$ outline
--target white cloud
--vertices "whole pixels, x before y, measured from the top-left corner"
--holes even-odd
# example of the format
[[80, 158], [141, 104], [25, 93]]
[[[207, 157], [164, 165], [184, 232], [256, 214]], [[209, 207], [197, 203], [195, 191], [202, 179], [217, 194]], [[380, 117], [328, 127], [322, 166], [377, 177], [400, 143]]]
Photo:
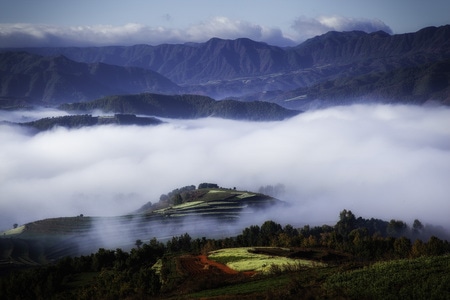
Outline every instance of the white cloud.
[[215, 17], [204, 22], [192, 25], [185, 29], [179, 29], [163, 27], [153, 27], [145, 25], [132, 23], [121, 26], [102, 25], [90, 26], [76, 26], [70, 27], [29, 24], [0, 24], [0, 42], [5, 47], [31, 47], [54, 46], [88, 46], [121, 45], [148, 44], [156, 45], [166, 43], [203, 42], [215, 37], [226, 39], [233, 39], [245, 37], [259, 41], [264, 41], [284, 45], [294, 43], [285, 37], [279, 29], [269, 28], [243, 21], [233, 20], [223, 17]]
[[291, 38], [297, 41], [302, 41], [315, 36], [323, 34], [329, 31], [350, 31], [357, 30], [369, 33], [381, 30], [386, 32], [392, 35], [392, 31], [390, 27], [380, 20], [376, 19], [368, 19], [350, 18], [339, 16], [321, 16], [316, 18], [300, 17], [296, 20], [292, 26], [292, 28], [295, 32]]
[[218, 119], [172, 120], [169, 124], [153, 127], [119, 127], [109, 126], [71, 130], [59, 129], [30, 136], [22, 130], [1, 125], [0, 172], [0, 229], [8, 228], [14, 223], [23, 223], [47, 217], [86, 215], [115, 215], [129, 212], [150, 201], [158, 201], [160, 195], [178, 187], [205, 182], [215, 182], [222, 186], [251, 190], [270, 184], [283, 183], [287, 191], [282, 199], [294, 204], [292, 209], [263, 216], [285, 223], [302, 224], [335, 223], [342, 208], [351, 209], [356, 215], [386, 219], [401, 219], [410, 223], [417, 217], [423, 222], [450, 226], [448, 218], [450, 187], [447, 182], [450, 171], [450, 110], [445, 108], [375, 105], [340, 107], [308, 112], [282, 122], [244, 122]]
[[391, 32], [390, 28], [381, 21], [377, 20], [359, 19], [346, 18], [337, 16], [323, 16], [315, 19], [301, 17], [297, 19], [292, 27], [293, 32], [283, 32], [280, 28], [269, 27], [240, 20], [235, 20], [225, 17], [214, 17], [202, 22], [193, 24], [186, 28], [153, 27], [141, 24], [131, 23], [120, 26], [104, 25], [82, 26], [62, 26], [38, 24], [0, 24], [0, 44], [4, 47], [31, 47], [54, 46], [94, 46], [147, 44], [156, 45], [164, 43], [203, 42], [213, 37], [217, 37], [225, 39], [234, 39], [244, 37], [281, 46], [293, 45], [301, 42], [308, 38], [333, 30], [341, 31], [356, 30], [361, 30], [369, 32], [380, 30]]

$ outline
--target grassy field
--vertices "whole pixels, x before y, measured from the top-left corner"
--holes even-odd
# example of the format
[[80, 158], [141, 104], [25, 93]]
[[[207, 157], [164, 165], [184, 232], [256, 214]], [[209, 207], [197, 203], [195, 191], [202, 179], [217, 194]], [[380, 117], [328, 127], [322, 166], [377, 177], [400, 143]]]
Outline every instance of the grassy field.
[[404, 259], [385, 262], [379, 262], [367, 267], [361, 269], [344, 272], [339, 272], [332, 275], [327, 279], [324, 286], [327, 290], [335, 292], [339, 291], [343, 292], [351, 298], [378, 299], [450, 299], [450, 254], [445, 256], [429, 257], [423, 257], [415, 259]]
[[309, 267], [324, 266], [324, 264], [319, 263], [308, 260], [287, 258], [282, 256], [275, 256], [264, 254], [252, 253], [253, 248], [231, 248], [227, 249], [223, 249], [211, 252], [208, 257], [210, 259], [225, 264], [232, 269], [242, 272], [247, 271], [253, 271], [263, 273], [269, 273], [274, 265], [282, 269], [289, 266], [294, 267]]
[[[374, 263], [365, 267], [353, 265], [331, 266], [316, 268], [308, 268], [291, 272], [260, 276], [252, 280], [218, 288], [189, 294], [188, 299], [197, 298], [205, 299], [209, 298], [220, 299], [352, 299], [450, 299], [450, 255], [432, 257], [422, 257], [414, 259], [405, 259]], [[224, 251], [219, 251], [218, 256], [224, 262], [232, 262], [251, 256], [231, 248], [228, 253]]]
[[281, 285], [284, 286], [288, 285], [291, 279], [287, 274], [273, 278], [263, 278], [256, 280], [236, 284], [214, 289], [206, 290], [200, 292], [189, 294], [188, 299], [196, 298], [207, 299], [207, 298], [218, 297], [232, 296], [265, 293], [269, 290], [279, 289]]

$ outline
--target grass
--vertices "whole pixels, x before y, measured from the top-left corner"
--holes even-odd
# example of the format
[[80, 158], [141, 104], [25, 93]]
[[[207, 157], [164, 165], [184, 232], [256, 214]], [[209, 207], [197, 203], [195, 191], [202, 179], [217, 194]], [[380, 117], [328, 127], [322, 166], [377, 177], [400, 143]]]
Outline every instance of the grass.
[[255, 194], [251, 193], [244, 193], [239, 195], [238, 194], [237, 198], [242, 199], [255, 196]]
[[287, 275], [283, 275], [275, 278], [263, 278], [256, 280], [231, 285], [215, 289], [206, 290], [190, 294], [189, 293], [189, 298], [206, 298], [223, 296], [252, 294], [256, 293], [260, 294], [272, 289], [278, 289], [282, 286], [287, 285], [290, 281], [290, 277]]
[[153, 213], [163, 213], [171, 210], [172, 209], [182, 209], [194, 207], [200, 207], [203, 203], [204, 205], [204, 201], [198, 200], [200, 201], [195, 201], [187, 202], [169, 207], [153, 211], [155, 212]]
[[0, 234], [4, 235], [13, 235], [22, 233], [25, 228], [25, 226], [23, 225], [21, 226], [20, 226], [16, 228], [5, 231]]
[[160, 275], [161, 274], [161, 270], [163, 265], [162, 259], [158, 259], [158, 260], [152, 267], [152, 268], [156, 273], [156, 274]]
[[333, 292], [339, 291], [343, 292], [352, 298], [381, 299], [450, 299], [450, 255], [435, 257], [423, 257], [415, 259], [405, 259], [376, 263], [368, 267], [361, 269], [333, 274], [326, 280], [325, 287], [328, 291]]
[[315, 266], [322, 265], [308, 260], [297, 259], [293, 259], [285, 257], [276, 256], [272, 256], [264, 254], [259, 254], [248, 252], [254, 248], [242, 248], [235, 248], [223, 249], [211, 252], [209, 256], [209, 259], [225, 264], [232, 269], [240, 272], [247, 271], [252, 271], [264, 273], [269, 273], [273, 265], [282, 268], [289, 265], [294, 266], [314, 267]]

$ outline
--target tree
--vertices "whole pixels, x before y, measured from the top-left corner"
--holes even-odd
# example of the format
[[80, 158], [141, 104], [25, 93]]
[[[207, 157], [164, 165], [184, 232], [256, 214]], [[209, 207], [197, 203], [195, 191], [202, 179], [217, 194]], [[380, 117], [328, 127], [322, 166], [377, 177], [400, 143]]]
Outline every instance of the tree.
[[394, 242], [394, 252], [398, 258], [405, 258], [409, 256], [411, 251], [411, 246], [412, 248], [411, 242], [408, 238], [404, 237], [399, 237], [401, 238], [397, 238]]
[[352, 230], [356, 228], [356, 218], [352, 211], [344, 209], [340, 214], [339, 220], [335, 226], [337, 233], [343, 237], [346, 242], [347, 239], [349, 234]]
[[14, 225], [13, 223], [13, 227], [15, 230], [18, 226], [18, 224], [16, 222]]
[[426, 245], [426, 254], [431, 256], [435, 256], [444, 254], [446, 251], [446, 249], [444, 241], [441, 240], [435, 236], [431, 236], [427, 244]]
[[264, 246], [271, 246], [272, 241], [276, 239], [277, 235], [281, 232], [282, 232], [282, 228], [280, 224], [276, 223], [273, 221], [269, 220], [269, 221], [264, 222], [262, 226], [261, 227], [261, 238]]
[[417, 235], [421, 233], [424, 227], [422, 223], [417, 219], [415, 219], [413, 223], [413, 234]]
[[411, 253], [412, 257], [414, 257], [414, 258], [426, 255], [426, 246], [421, 239], [416, 239], [413, 244], [412, 246]]
[[242, 235], [241, 234], [242, 240], [242, 246], [259, 246], [260, 244], [260, 227], [257, 225], [252, 225], [249, 227], [244, 229]]
[[198, 187], [198, 189], [211, 188], [219, 188], [219, 186], [217, 184], [213, 183], [200, 183]]
[[142, 240], [138, 239], [137, 239], [135, 243], [135, 245], [137, 246], [138, 250], [143, 243]]
[[402, 221], [398, 220], [394, 220], [392, 219], [389, 223], [387, 227], [387, 234], [390, 236], [395, 237], [399, 237], [405, 234], [408, 227], [407, 228], [407, 224]]

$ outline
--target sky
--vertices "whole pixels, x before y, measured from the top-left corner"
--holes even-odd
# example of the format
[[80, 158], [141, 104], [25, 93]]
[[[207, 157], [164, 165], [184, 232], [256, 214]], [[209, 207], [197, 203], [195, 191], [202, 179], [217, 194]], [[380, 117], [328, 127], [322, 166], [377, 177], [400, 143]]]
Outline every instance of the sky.
[[[176, 188], [211, 181], [225, 187], [235, 187], [240, 190], [257, 191], [263, 186], [281, 184], [285, 185], [285, 193], [277, 196], [293, 206], [281, 211], [269, 211], [264, 215], [255, 215], [255, 225], [262, 224], [262, 219], [297, 225], [335, 225], [342, 209], [350, 209], [357, 217], [402, 220], [410, 225], [416, 217], [424, 224], [440, 225], [450, 229], [448, 214], [450, 210], [448, 175], [450, 171], [450, 109], [446, 107], [431, 107], [392, 105], [353, 105], [306, 112], [287, 120], [276, 122], [249, 122], [210, 118], [194, 120], [169, 120], [165, 125], [141, 127], [131, 126], [100, 126], [69, 130], [59, 128], [33, 135], [23, 129], [0, 124], [0, 198], [0, 231], [11, 228], [13, 223], [22, 224], [45, 218], [67, 216], [114, 216], [132, 212], [148, 202], [157, 203], [161, 194], [166, 194]], [[56, 111], [2, 111], [0, 120], [20, 120], [55, 115]]]
[[427, 26], [438, 26], [450, 24], [450, 1], [446, 0], [425, 1], [421, 0], [379, 0], [375, 1], [353, 0], [232, 0], [225, 1], [207, 0], [166, 0], [162, 1], [148, 0], [81, 0], [77, 1], [57, 0], [0, 0], [0, 47], [63, 46], [92, 46], [175, 43], [196, 42], [204, 42], [213, 37], [232, 39], [245, 37], [279, 46], [290, 46], [298, 44], [307, 39], [331, 30], [343, 31], [358, 30], [369, 32], [383, 30], [391, 34], [397, 34], [416, 31]]

